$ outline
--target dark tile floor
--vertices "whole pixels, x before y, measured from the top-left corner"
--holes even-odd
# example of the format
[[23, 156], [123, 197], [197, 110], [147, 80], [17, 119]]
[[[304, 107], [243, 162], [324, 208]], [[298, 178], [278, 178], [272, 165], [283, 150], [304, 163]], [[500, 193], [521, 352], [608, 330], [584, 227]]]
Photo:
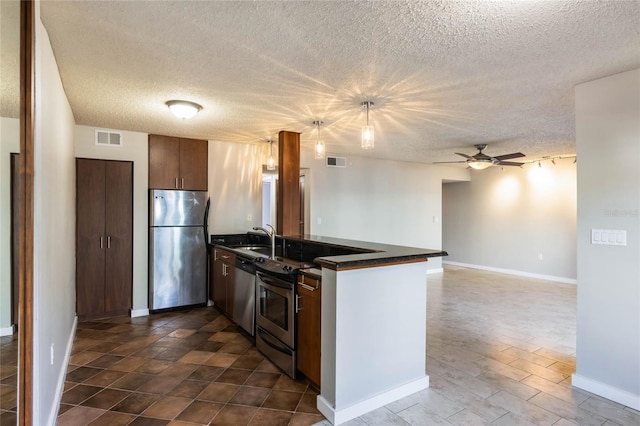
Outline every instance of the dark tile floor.
[[13, 336], [4, 336], [0, 337], [0, 426], [5, 425], [16, 425], [17, 396], [17, 370], [18, 348], [18, 341], [15, 335]]
[[224, 425], [311, 425], [325, 419], [315, 408], [317, 392], [303, 380], [292, 380], [257, 351], [251, 340], [225, 317], [211, 307], [175, 312], [158, 314], [137, 318], [118, 318], [78, 324], [58, 417], [58, 425], [186, 425], [201, 424]]

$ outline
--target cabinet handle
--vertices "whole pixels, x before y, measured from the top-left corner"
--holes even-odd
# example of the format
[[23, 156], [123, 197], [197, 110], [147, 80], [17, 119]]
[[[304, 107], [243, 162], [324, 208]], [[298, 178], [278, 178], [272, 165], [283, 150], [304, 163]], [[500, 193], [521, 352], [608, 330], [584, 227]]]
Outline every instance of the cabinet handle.
[[301, 281], [298, 281], [298, 285], [309, 291], [313, 291], [317, 290], [319, 285], [319, 281], [315, 280], [314, 280], [316, 284], [315, 287], [313, 287], [309, 285], [304, 282], [304, 276], [302, 276], [301, 279]]
[[221, 265], [223, 266], [223, 276], [227, 276], [227, 265], [225, 264]]
[[176, 177], [175, 180], [175, 189], [178, 189], [178, 177]]
[[111, 237], [109, 236], [107, 236], [107, 248], [110, 249]]
[[181, 189], [184, 189], [184, 178], [181, 178]]
[[295, 312], [296, 314], [299, 313], [300, 310], [302, 310], [302, 308], [300, 308], [300, 296], [298, 295], [296, 295], [295, 304]]
[[100, 236], [100, 249], [103, 249], [103, 238], [104, 237]]

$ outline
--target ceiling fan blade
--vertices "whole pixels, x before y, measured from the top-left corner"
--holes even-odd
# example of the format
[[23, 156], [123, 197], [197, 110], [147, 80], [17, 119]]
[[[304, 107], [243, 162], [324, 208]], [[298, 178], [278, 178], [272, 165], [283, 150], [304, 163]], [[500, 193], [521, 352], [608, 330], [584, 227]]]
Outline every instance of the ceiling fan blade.
[[452, 164], [467, 163], [467, 161], [449, 161], [445, 162], [433, 162], [430, 164]]
[[466, 154], [461, 153], [457, 153], [457, 151], [455, 154], [459, 155], [468, 159], [472, 159], [474, 158]]
[[518, 162], [500, 161], [499, 160], [496, 164], [496, 165], [503, 166], [521, 166], [525, 163]]
[[524, 154], [519, 152], [517, 153], [508, 154], [492, 157], [499, 161], [511, 159], [524, 157], [526, 155]]

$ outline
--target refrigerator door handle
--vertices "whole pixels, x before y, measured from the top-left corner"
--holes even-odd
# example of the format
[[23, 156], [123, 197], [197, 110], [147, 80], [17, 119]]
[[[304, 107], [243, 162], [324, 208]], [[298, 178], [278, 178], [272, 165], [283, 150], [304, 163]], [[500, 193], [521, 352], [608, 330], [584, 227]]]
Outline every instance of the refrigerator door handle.
[[208, 241], [208, 220], [210, 204], [210, 200], [208, 197], [206, 204], [204, 218], [203, 228], [205, 240], [205, 243], [209, 242]]

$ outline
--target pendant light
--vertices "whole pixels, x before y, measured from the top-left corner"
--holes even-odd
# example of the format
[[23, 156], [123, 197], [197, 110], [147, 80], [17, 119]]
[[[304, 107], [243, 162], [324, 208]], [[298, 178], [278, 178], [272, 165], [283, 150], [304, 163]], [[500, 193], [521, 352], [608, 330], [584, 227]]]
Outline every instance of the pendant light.
[[270, 139], [268, 140], [270, 153], [267, 162], [267, 170], [275, 170], [275, 160], [273, 154], [273, 140]]
[[177, 100], [171, 100], [165, 103], [173, 114], [177, 117], [183, 119], [188, 119], [194, 117], [201, 109], [202, 111], [202, 106], [196, 103], [187, 101]]
[[313, 121], [313, 123], [316, 127], [316, 140], [314, 152], [314, 158], [317, 159], [324, 159], [325, 157], [325, 146], [324, 141], [320, 140], [319, 136], [320, 130], [320, 125], [323, 124], [323, 121]]
[[362, 127], [361, 136], [361, 149], [374, 149], [374, 128], [369, 123], [369, 111], [371, 107], [373, 107], [374, 103], [370, 101], [366, 101], [361, 103], [361, 107], [366, 108], [366, 114], [367, 118], [366, 125]]

